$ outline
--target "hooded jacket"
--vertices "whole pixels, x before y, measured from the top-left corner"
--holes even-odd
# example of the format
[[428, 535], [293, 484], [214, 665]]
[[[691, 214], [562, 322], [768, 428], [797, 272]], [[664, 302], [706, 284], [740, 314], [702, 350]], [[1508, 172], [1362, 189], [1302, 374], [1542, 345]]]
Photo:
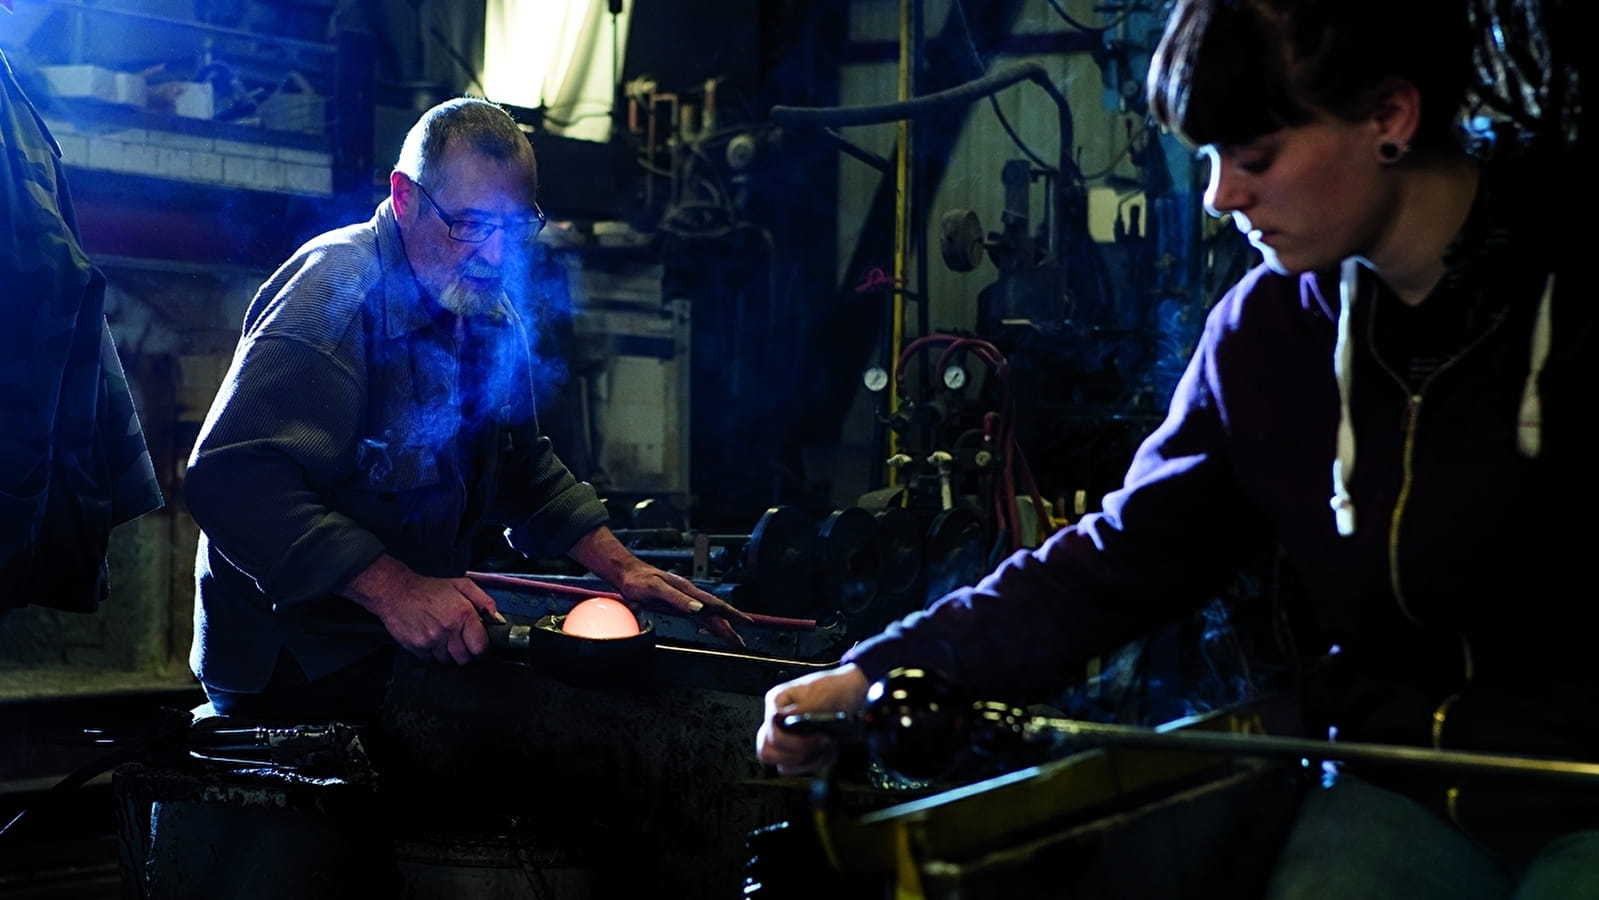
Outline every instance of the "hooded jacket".
[[[874, 681], [898, 664], [932, 668], [982, 696], [1041, 701], [1071, 681], [1086, 661], [1185, 614], [1222, 589], [1244, 563], [1275, 542], [1305, 588], [1304, 629], [1314, 636], [1301, 696], [1306, 733], [1359, 741], [1599, 759], [1599, 669], [1588, 654], [1599, 631], [1599, 609], [1589, 577], [1599, 472], [1590, 458], [1589, 413], [1596, 395], [1594, 313], [1559, 242], [1515, 203], [1522, 193], [1512, 178], [1486, 178], [1470, 218], [1446, 256], [1446, 275], [1424, 304], [1408, 308], [1367, 269], [1352, 273], [1343, 391], [1333, 367], [1342, 305], [1339, 271], [1287, 276], [1256, 267], [1215, 305], [1163, 423], [1139, 446], [1122, 486], [1094, 513], [1010, 558], [976, 586], [955, 592], [846, 654]], [[1462, 820], [1472, 795], [1455, 779], [1393, 779], [1393, 783]], [[1331, 474], [1341, 419], [1353, 427], [1353, 456], [1341, 482], [1353, 507], [1353, 533], [1339, 533]], [[1554, 338], [1533, 350], [1541, 305]], [[1541, 438], [1530, 457], [1523, 436], [1531, 424]], [[1536, 402], [1528, 422], [1529, 375]]]

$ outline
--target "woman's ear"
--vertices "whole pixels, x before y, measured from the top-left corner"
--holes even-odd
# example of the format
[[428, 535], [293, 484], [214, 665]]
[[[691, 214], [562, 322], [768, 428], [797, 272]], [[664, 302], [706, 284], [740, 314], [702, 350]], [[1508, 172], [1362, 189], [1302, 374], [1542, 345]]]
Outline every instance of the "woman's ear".
[[1416, 86], [1407, 80], [1395, 79], [1384, 84], [1372, 114], [1378, 146], [1378, 155], [1384, 162], [1393, 162], [1409, 151], [1421, 121], [1421, 95]]

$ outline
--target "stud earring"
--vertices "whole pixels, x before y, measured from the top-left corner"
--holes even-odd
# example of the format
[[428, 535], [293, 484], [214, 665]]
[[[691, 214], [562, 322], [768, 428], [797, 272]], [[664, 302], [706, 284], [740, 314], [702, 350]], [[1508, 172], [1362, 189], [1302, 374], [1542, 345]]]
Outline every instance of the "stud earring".
[[1407, 145], [1391, 141], [1385, 141], [1380, 144], [1378, 150], [1380, 159], [1386, 163], [1397, 162], [1409, 149]]

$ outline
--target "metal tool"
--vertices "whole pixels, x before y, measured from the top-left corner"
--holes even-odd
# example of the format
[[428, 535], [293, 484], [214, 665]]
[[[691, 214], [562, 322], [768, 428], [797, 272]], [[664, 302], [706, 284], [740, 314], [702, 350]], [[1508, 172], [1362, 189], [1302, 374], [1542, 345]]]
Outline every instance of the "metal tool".
[[972, 701], [946, 680], [920, 668], [900, 668], [872, 685], [864, 714], [858, 716], [838, 713], [804, 714], [785, 717], [783, 727], [799, 732], [826, 733], [845, 740], [864, 739], [873, 758], [882, 766], [910, 778], [933, 778], [947, 774], [969, 752], [993, 757], [1043, 746], [1059, 755], [1094, 748], [1181, 751], [1212, 755], [1383, 764], [1492, 775], [1504, 775], [1599, 786], [1599, 763], [1543, 757], [1359, 742], [1336, 742], [1294, 737], [1184, 729], [1186, 719], [1153, 728], [1030, 715], [1020, 707], [995, 701]]

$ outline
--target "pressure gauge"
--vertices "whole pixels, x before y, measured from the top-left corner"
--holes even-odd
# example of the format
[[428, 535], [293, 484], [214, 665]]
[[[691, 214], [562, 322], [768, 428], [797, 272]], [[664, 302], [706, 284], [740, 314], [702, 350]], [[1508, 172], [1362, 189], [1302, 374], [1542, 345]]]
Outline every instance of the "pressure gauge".
[[887, 387], [889, 378], [888, 373], [880, 366], [872, 366], [863, 373], [863, 383], [867, 390], [874, 393], [880, 392]]
[[960, 365], [950, 365], [942, 373], [943, 383], [951, 390], [960, 390], [967, 382], [967, 373]]

